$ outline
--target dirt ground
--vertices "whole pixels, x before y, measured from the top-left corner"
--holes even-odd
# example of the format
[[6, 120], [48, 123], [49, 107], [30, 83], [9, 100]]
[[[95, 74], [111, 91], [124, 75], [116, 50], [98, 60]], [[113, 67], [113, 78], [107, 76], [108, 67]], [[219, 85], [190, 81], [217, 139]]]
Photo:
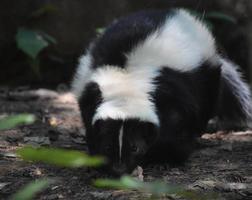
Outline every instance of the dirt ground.
[[[0, 117], [10, 114], [23, 113], [23, 112], [36, 114], [37, 120], [33, 125], [23, 126], [18, 128], [0, 132], [0, 199], [8, 199], [10, 195], [14, 193], [25, 184], [33, 180], [45, 177], [55, 178], [56, 182], [43, 192], [38, 195], [35, 199], [44, 200], [69, 199], [74, 200], [82, 200], [143, 199], [143, 194], [133, 191], [122, 191], [97, 189], [91, 185], [92, 180], [104, 176], [95, 170], [86, 168], [78, 169], [72, 169], [55, 167], [43, 164], [35, 164], [23, 162], [13, 154], [16, 149], [26, 144], [51, 146], [52, 147], [60, 147], [69, 149], [86, 150], [85, 133], [82, 127], [78, 109], [76, 103], [70, 93], [64, 92], [58, 92], [47, 90], [29, 90], [24, 87], [9, 91], [7, 88], [0, 88]], [[195, 190], [203, 193], [214, 192], [219, 196], [215, 199], [235, 200], [233, 199], [245, 200], [252, 199], [252, 131], [247, 131], [243, 132], [218, 132], [214, 134], [204, 134], [199, 140], [201, 148], [196, 151], [192, 155], [188, 162], [183, 166], [175, 168], [167, 165], [154, 165], [144, 167], [144, 181], [149, 181], [160, 179], [170, 183], [182, 185], [191, 190]], [[161, 199], [182, 199], [179, 197], [172, 197], [166, 196]]]

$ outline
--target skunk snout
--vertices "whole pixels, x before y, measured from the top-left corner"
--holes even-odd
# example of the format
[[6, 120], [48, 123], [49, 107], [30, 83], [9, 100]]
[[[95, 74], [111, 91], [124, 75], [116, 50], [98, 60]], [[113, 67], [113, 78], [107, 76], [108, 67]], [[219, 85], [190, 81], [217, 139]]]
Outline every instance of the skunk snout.
[[112, 170], [114, 174], [119, 176], [125, 174], [129, 172], [127, 167], [126, 164], [122, 163], [116, 163], [112, 165]]

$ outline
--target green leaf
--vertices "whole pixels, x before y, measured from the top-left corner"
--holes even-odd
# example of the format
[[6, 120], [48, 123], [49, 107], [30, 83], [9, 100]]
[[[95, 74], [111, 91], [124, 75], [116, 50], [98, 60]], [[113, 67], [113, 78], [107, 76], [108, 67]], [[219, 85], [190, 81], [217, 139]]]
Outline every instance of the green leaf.
[[221, 198], [221, 195], [220, 195], [215, 192], [207, 192], [201, 193], [198, 191], [191, 191], [186, 190], [179, 192], [176, 194], [187, 199], [194, 200], [216, 200]]
[[39, 58], [35, 59], [29, 58], [27, 61], [29, 64], [34, 74], [40, 81], [42, 80], [42, 76], [40, 68], [40, 60]]
[[197, 11], [189, 9], [185, 9], [191, 14], [197, 18], [198, 18], [204, 21], [206, 19], [216, 19], [221, 20], [235, 24], [237, 24], [237, 19], [234, 17], [230, 15], [225, 14], [221, 12], [215, 11], [205, 13], [201, 13]]
[[119, 180], [109, 179], [98, 179], [94, 181], [94, 185], [97, 187], [102, 188], [119, 189], [128, 190], [137, 190], [143, 192], [147, 192], [157, 197], [165, 194], [166, 195], [174, 195], [193, 200], [210, 200], [215, 199], [218, 195], [215, 193], [209, 193], [201, 194], [195, 191], [190, 191], [182, 187], [165, 183], [161, 181], [149, 182], [142, 182], [131, 177], [127, 176], [122, 176]]
[[34, 123], [35, 119], [35, 116], [31, 114], [20, 114], [18, 115], [10, 116], [0, 120], [0, 130], [3, 130], [10, 129], [22, 124], [26, 124], [26, 125]]
[[146, 183], [136, 180], [133, 178], [126, 176], [124, 176], [119, 179], [120, 180], [103, 179], [99, 179], [95, 180], [94, 185], [97, 187], [104, 188], [123, 189], [129, 190], [132, 189], [142, 191], [149, 192], [155, 195], [169, 194], [173, 194], [178, 192], [181, 191], [180, 187], [169, 185], [163, 182], [158, 181], [150, 183]]
[[37, 193], [43, 190], [49, 186], [49, 185], [53, 183], [53, 181], [49, 179], [43, 179], [41, 180], [35, 181], [30, 183], [27, 185], [22, 189], [15, 194], [11, 199], [12, 200], [30, 200], [34, 198]]
[[25, 54], [34, 59], [36, 59], [39, 53], [50, 44], [45, 40], [38, 32], [30, 30], [23, 28], [19, 28], [16, 36], [16, 40], [18, 48], [24, 52]]
[[104, 33], [105, 29], [106, 28], [97, 28], [96, 30], [96, 34], [98, 34], [99, 35]]
[[119, 179], [120, 180], [108, 179], [99, 179], [95, 180], [94, 184], [96, 187], [105, 188], [123, 189], [141, 189], [143, 187], [143, 183], [139, 181], [137, 181], [132, 178], [127, 176], [124, 176]]
[[205, 22], [205, 24], [210, 31], [214, 30], [215, 27], [213, 23], [212, 23], [208, 20], [202, 20], [204, 24]]
[[57, 40], [53, 37], [44, 32], [40, 31], [38, 33], [46, 40], [50, 43], [53, 44], [57, 44]]
[[221, 20], [235, 24], [237, 24], [237, 19], [235, 17], [219, 12], [208, 12], [210, 13], [206, 13], [205, 18], [206, 18], [210, 19], [209, 18]]
[[185, 9], [185, 10], [195, 17], [198, 18], [202, 18], [203, 16], [203, 14], [195, 10], [191, 9]]
[[49, 3], [47, 4], [45, 4], [38, 9], [33, 12], [32, 11], [31, 17], [38, 17], [42, 16], [46, 14], [49, 14], [58, 12], [58, 8], [54, 5]]
[[68, 150], [51, 148], [41, 148], [25, 147], [18, 150], [17, 149], [17, 154], [21, 156], [24, 160], [28, 161], [41, 162], [58, 166], [65, 167], [71, 167], [73, 168], [85, 166], [90, 166], [94, 167], [99, 166], [105, 162], [105, 160], [101, 157], [96, 156], [92, 156], [92, 157], [83, 152], [76, 151], [72, 150]]
[[172, 185], [170, 185], [160, 181], [155, 181], [157, 182], [148, 183], [145, 185], [143, 189], [146, 191], [158, 196], [163, 194], [167, 194], [171, 195], [172, 194], [176, 194], [181, 191], [183, 190], [180, 187]]

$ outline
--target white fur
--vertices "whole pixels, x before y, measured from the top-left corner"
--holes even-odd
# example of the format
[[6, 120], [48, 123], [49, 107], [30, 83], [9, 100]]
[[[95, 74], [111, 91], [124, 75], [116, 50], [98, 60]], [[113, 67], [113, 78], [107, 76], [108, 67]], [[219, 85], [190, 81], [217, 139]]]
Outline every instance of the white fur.
[[119, 159], [121, 163], [122, 152], [123, 140], [123, 124], [122, 126], [119, 133]]
[[150, 70], [122, 70], [117, 67], [109, 66], [104, 66], [96, 71], [93, 75], [91, 79], [98, 84], [102, 93], [103, 101], [97, 109], [93, 119], [93, 123], [98, 119], [105, 119], [109, 118], [116, 119], [120, 119], [137, 118], [144, 121], [148, 121], [158, 125], [159, 121], [154, 103], [151, 100], [149, 93], [154, 91], [156, 87], [152, 83], [153, 78], [157, 76], [157, 72]]
[[239, 72], [239, 67], [230, 61], [220, 57], [220, 61], [222, 64], [222, 75], [228, 82], [233, 89], [232, 92], [233, 90], [234, 95], [238, 98], [241, 103], [243, 111], [247, 116], [248, 123], [252, 118], [252, 114], [251, 95], [250, 90], [247, 84], [243, 81], [243, 77], [242, 76]]
[[[147, 68], [159, 68], [164, 66], [183, 71], [190, 71], [199, 66], [205, 60], [214, 60], [216, 54], [214, 38], [204, 25], [198, 20], [193, 17], [187, 12], [181, 9], [176, 11], [175, 15], [167, 18], [165, 22], [160, 28], [150, 35], [142, 42], [134, 48], [131, 52], [126, 55], [127, 59], [126, 68], [141, 68], [144, 70]], [[90, 81], [89, 77], [94, 72], [89, 68], [92, 62], [92, 58], [88, 52], [87, 54], [81, 57], [77, 71], [72, 85], [73, 91], [77, 98], [79, 98], [84, 89], [86, 84]]]
[[192, 70], [200, 65], [203, 61], [214, 58], [216, 53], [215, 47], [215, 43], [214, 39], [211, 34], [204, 25], [189, 14], [183, 10], [177, 10], [177, 13], [173, 17], [168, 17], [162, 27], [151, 34], [142, 42], [134, 48], [134, 50], [127, 55], [128, 60], [127, 65], [131, 67], [139, 67], [143, 66], [148, 67], [157, 67], [166, 66], [173, 69], [181, 71], [188, 71]]
[[72, 83], [72, 91], [74, 95], [78, 98], [80, 97], [82, 92], [83, 92], [85, 85], [89, 82], [91, 73], [91, 68], [92, 58], [90, 54], [88, 52], [87, 54], [81, 57], [80, 57], [79, 61], [79, 65], [75, 74], [74, 79]]

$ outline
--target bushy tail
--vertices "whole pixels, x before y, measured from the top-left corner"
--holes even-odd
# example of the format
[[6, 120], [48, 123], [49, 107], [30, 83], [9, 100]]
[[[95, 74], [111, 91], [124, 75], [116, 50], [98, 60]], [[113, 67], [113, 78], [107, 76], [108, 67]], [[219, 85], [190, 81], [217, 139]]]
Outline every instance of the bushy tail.
[[220, 129], [229, 129], [246, 128], [251, 127], [252, 111], [251, 93], [249, 87], [245, 82], [242, 77], [239, 71], [239, 67], [233, 63], [223, 58], [220, 58], [221, 66], [221, 70], [220, 90], [218, 103], [217, 108], [217, 113], [218, 125]]

